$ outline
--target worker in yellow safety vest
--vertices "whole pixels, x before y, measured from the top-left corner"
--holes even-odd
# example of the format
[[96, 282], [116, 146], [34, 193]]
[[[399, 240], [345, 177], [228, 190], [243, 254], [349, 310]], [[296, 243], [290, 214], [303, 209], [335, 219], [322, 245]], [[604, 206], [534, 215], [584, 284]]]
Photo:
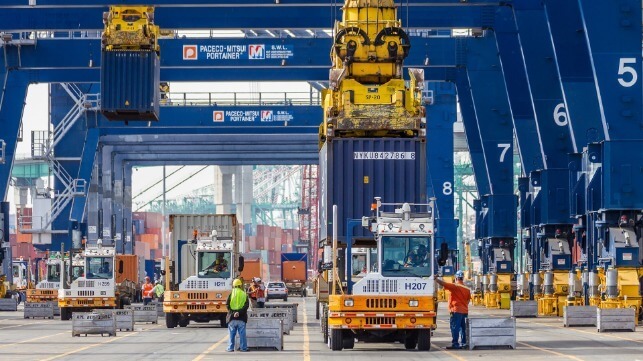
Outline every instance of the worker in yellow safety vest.
[[233, 289], [226, 302], [228, 313], [226, 319], [228, 325], [229, 337], [227, 352], [234, 352], [235, 348], [235, 341], [236, 335], [238, 332], [240, 341], [239, 350], [242, 352], [247, 352], [246, 326], [248, 318], [247, 312], [249, 307], [249, 298], [246, 292], [242, 289], [243, 283], [240, 279], [235, 279], [233, 282]]

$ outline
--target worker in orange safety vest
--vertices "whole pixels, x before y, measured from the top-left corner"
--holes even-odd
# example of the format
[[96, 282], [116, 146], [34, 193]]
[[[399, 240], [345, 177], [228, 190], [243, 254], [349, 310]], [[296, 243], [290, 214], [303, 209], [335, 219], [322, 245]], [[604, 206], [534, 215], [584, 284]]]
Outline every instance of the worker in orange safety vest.
[[143, 305], [148, 305], [152, 300], [153, 296], [153, 292], [154, 286], [150, 281], [150, 277], [146, 275], [145, 279], [145, 283], [142, 286]]

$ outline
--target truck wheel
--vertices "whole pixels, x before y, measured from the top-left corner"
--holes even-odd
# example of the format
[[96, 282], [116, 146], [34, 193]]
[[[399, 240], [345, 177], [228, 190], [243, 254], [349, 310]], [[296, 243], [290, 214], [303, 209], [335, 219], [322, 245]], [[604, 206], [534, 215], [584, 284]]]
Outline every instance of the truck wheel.
[[341, 351], [343, 348], [343, 330], [339, 329], [332, 329], [331, 332], [330, 340], [331, 350], [334, 351]]
[[319, 302], [316, 301], [315, 314], [316, 321], [317, 320], [321, 319], [320, 318], [320, 311]]
[[416, 348], [418, 342], [417, 335], [412, 335], [407, 335], [404, 341], [404, 345], [406, 350], [412, 350]]
[[420, 330], [418, 331], [417, 342], [417, 347], [419, 351], [429, 351], [431, 346], [430, 339], [431, 339], [431, 335], [430, 330]]
[[177, 325], [178, 321], [178, 317], [179, 315], [172, 313], [166, 313], [166, 318], [165, 316], [166, 323], [166, 327], [169, 328], [175, 328]]
[[328, 322], [326, 317], [323, 317], [326, 315], [322, 315], [322, 322], [321, 320], [322, 326], [322, 332], [323, 336], [324, 344], [328, 344], [329, 337], [328, 326]]
[[60, 317], [61, 321], [67, 321], [71, 319], [71, 315], [72, 315], [71, 309], [64, 307], [65, 308], [60, 308]]
[[354, 347], [354, 336], [352, 332], [351, 331], [347, 331], [344, 335], [343, 333], [343, 348], [346, 349], [353, 349]]
[[226, 328], [228, 327], [226, 317], [226, 315], [224, 315], [220, 318], [220, 322], [221, 328]]
[[307, 296], [307, 292], [305, 288], [302, 292], [302, 297], [306, 297]]
[[190, 320], [186, 318], [182, 318], [182, 319], [178, 321], [179, 328], [180, 327], [187, 327], [189, 325], [190, 321]]

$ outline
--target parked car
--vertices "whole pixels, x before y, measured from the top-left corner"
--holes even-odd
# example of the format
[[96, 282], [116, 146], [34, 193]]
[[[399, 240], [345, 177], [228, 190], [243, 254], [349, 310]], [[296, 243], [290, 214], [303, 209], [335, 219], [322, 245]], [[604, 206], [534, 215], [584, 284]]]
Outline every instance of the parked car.
[[287, 301], [288, 296], [288, 292], [286, 286], [283, 282], [269, 282], [267, 287], [266, 298], [267, 301], [271, 299], [281, 299]]

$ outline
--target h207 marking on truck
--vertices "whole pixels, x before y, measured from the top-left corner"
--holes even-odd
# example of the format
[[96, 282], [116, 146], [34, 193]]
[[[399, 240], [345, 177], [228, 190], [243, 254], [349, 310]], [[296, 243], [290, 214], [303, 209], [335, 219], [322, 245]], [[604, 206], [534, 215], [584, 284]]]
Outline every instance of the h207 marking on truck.
[[354, 160], [415, 160], [415, 152], [354, 152]]
[[426, 283], [405, 283], [404, 288], [406, 290], [425, 290], [427, 285]]

